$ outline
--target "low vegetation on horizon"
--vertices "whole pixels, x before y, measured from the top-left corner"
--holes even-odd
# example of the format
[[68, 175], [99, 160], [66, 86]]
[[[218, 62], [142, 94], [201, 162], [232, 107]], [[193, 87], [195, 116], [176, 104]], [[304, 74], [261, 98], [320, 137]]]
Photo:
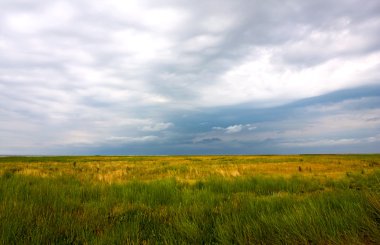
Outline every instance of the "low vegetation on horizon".
[[57, 157], [0, 157], [0, 244], [7, 244], [292, 244], [380, 244], [380, 154], [368, 155], [297, 155], [275, 156], [109, 156]]

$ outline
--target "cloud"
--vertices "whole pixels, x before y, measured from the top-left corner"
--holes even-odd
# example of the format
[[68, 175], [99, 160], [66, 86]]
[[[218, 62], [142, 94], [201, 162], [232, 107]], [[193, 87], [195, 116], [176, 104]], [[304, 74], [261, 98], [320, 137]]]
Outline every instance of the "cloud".
[[[375, 88], [369, 88], [360, 92], [356, 89], [334, 93], [301, 101], [283, 106], [261, 109], [250, 108], [246, 105], [232, 108], [224, 107], [218, 112], [213, 112], [211, 117], [215, 121], [208, 124], [215, 124], [228, 113], [229, 120], [222, 119], [221, 122], [242, 122], [247, 124], [234, 124], [230, 126], [205, 128], [194, 136], [194, 141], [198, 142], [204, 139], [219, 138], [224, 145], [220, 147], [224, 149], [239, 148], [241, 152], [272, 153], [276, 152], [295, 153], [299, 152], [312, 153], [314, 148], [316, 152], [371, 152], [380, 144], [376, 137], [380, 132], [380, 123], [377, 119], [379, 112], [379, 93], [371, 95]], [[368, 95], [363, 94], [366, 90]], [[191, 120], [188, 116], [186, 120]]]
[[251, 131], [256, 129], [257, 127], [253, 125], [249, 124], [244, 125], [240, 124], [236, 125], [232, 125], [225, 128], [221, 127], [215, 127], [211, 128], [214, 130], [218, 130], [223, 131], [228, 134], [232, 134], [241, 132], [242, 130], [246, 130]]
[[356, 145], [363, 143], [378, 143], [380, 140], [379, 134], [375, 137], [369, 137], [357, 139], [355, 138], [347, 138], [333, 139], [315, 140], [311, 139], [303, 141], [291, 142], [282, 143], [281, 145], [287, 147], [316, 147], [335, 146]]
[[225, 129], [226, 134], [227, 133], [236, 133], [240, 132], [243, 128], [243, 126], [241, 125], [233, 125], [228, 127]]
[[144, 131], [161, 131], [169, 128], [173, 126], [173, 124], [169, 122], [165, 123], [161, 123], [163, 122], [159, 123], [143, 126], [142, 129]]
[[222, 140], [218, 138], [205, 138], [207, 139], [202, 139], [198, 141], [197, 141], [194, 143], [207, 144], [221, 142]]
[[147, 136], [137, 137], [119, 136], [112, 136], [107, 139], [109, 142], [124, 143], [135, 143], [148, 142], [156, 140], [158, 138], [157, 136], [149, 135]]
[[[365, 103], [352, 102], [338, 98], [330, 104], [323, 102], [297, 111], [292, 103], [305, 103], [304, 99], [313, 98], [349, 89], [358, 89], [357, 95], [361, 87], [379, 86], [380, 37], [377, 33], [380, 27], [380, 4], [377, 0], [359, 1], [273, 1], [269, 2], [240, 0], [182, 1], [163, 0], [99, 1], [80, 0], [76, 1], [13, 1], [0, 1], [0, 139], [0, 153], [66, 152], [105, 147], [111, 152], [110, 141], [132, 150], [128, 142], [139, 142], [146, 145], [155, 143], [154, 136], [161, 142], [157, 150], [180, 152], [181, 147], [195, 153], [203, 151], [191, 145], [198, 140], [217, 139], [222, 140], [207, 150], [214, 152], [221, 151], [238, 152], [239, 147], [249, 149], [258, 142], [284, 142], [294, 133], [291, 124], [296, 125], [306, 133], [308, 127], [328, 132], [323, 136], [329, 139], [364, 138], [378, 130], [377, 124], [368, 122], [374, 119], [379, 105], [364, 96]], [[354, 137], [335, 125], [334, 120], [341, 120], [346, 127], [358, 134]], [[288, 115], [297, 112], [297, 122], [283, 119]], [[354, 106], [361, 106], [360, 118], [348, 115], [352, 112], [358, 113]], [[359, 125], [368, 125], [367, 131]], [[143, 147], [135, 151], [145, 152]], [[315, 126], [318, 121], [323, 127]]]
[[303, 68], [296, 68], [284, 66], [283, 64], [276, 64], [273, 60], [276, 56], [276, 51], [264, 49], [262, 50], [254, 51], [251, 56], [246, 61], [222, 75], [220, 83], [211, 86], [206, 90], [204, 90], [204, 104], [211, 105], [229, 103], [233, 102], [238, 103], [253, 101], [257, 103], [264, 102], [268, 102], [282, 104], [297, 99], [307, 98], [342, 89], [347, 88], [377, 83], [373, 76], [380, 65], [380, 52], [375, 53], [362, 57], [358, 57], [350, 59], [346, 57], [343, 59], [335, 58], [315, 66]]
[[220, 41], [220, 39], [218, 36], [210, 35], [200, 35], [187, 40], [184, 44], [184, 51], [189, 52], [198, 52], [217, 46]]

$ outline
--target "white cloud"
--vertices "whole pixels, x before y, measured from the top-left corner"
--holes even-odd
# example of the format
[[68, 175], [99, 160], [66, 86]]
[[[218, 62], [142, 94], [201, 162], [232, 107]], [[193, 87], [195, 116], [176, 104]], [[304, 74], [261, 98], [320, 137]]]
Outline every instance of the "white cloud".
[[243, 128], [243, 125], [234, 125], [227, 127], [225, 130], [225, 132], [230, 134], [232, 133], [236, 133], [240, 132]]
[[[222, 75], [219, 83], [213, 84], [203, 90], [201, 104], [207, 106], [213, 106], [223, 104], [236, 104], [250, 101], [260, 103], [270, 101], [281, 104], [294, 100], [315, 96], [341, 89], [348, 88], [376, 83], [375, 77], [379, 76], [380, 64], [380, 52], [376, 52], [371, 54], [355, 57], [348, 58], [344, 57], [341, 58], [337, 57], [315, 66], [302, 68], [296, 68], [289, 65], [275, 63], [275, 57], [278, 49], [270, 49], [264, 48], [255, 51], [241, 64], [234, 67]], [[285, 45], [282, 49], [286, 49]]]
[[[368, 47], [372, 45], [373, 39], [366, 37], [366, 35], [358, 35], [365, 27], [372, 24], [373, 20], [368, 21], [357, 26], [351, 26], [351, 20], [347, 18], [340, 18], [328, 28], [320, 29], [313, 29], [306, 31], [304, 35], [299, 39], [288, 41], [286, 44], [286, 48], [281, 49], [278, 54], [280, 59], [284, 59], [286, 62], [295, 63], [300, 66], [306, 66], [310, 64], [324, 62], [334, 56], [348, 56], [360, 54]], [[380, 22], [373, 24], [371, 28], [380, 28]]]
[[230, 15], [220, 16], [215, 15], [213, 16], [209, 16], [209, 17], [205, 19], [205, 21], [201, 24], [205, 31], [218, 33], [227, 31], [232, 28], [237, 24], [237, 22], [231, 14]]
[[67, 2], [58, 1], [53, 3], [48, 4], [45, 8], [40, 9], [36, 11], [20, 11], [13, 13], [7, 14], [5, 17], [5, 21], [8, 27], [11, 31], [28, 34], [38, 33], [38, 32], [58, 27], [70, 23], [73, 19], [76, 13], [76, 9]]
[[[165, 53], [165, 50], [171, 48], [171, 42], [164, 37], [151, 32], [146, 32], [138, 30], [130, 29], [128, 30], [116, 31], [111, 36], [115, 46], [119, 52], [123, 52], [128, 58], [133, 60], [135, 62], [143, 63], [162, 56], [161, 52]], [[128, 56], [133, 56], [129, 58]]]
[[223, 131], [228, 134], [232, 134], [241, 132], [242, 130], [246, 130], [251, 131], [256, 129], [257, 127], [251, 124], [247, 124], [243, 125], [244, 124], [240, 124], [236, 125], [232, 125], [225, 128], [221, 127], [214, 127], [211, 129], [219, 131]]
[[33, 14], [27, 13], [14, 13], [11, 15], [6, 17], [6, 21], [8, 25], [8, 26], [12, 31], [21, 32], [34, 32], [39, 31], [42, 27], [42, 23], [39, 23], [34, 20], [37, 19], [37, 16]]
[[171, 6], [153, 6], [149, 1], [139, 0], [140, 1], [132, 0], [125, 1], [119, 0], [113, 0], [109, 1], [103, 2], [98, 2], [94, 7], [97, 11], [101, 12], [106, 11], [107, 14], [115, 15], [116, 18], [123, 21], [127, 21], [134, 25], [138, 26], [139, 25], [149, 29], [153, 32], [169, 32], [177, 30], [181, 26], [187, 21], [188, 15], [187, 11], [183, 8]]
[[184, 23], [188, 17], [188, 13], [183, 9], [178, 9], [171, 7], [165, 7], [163, 8], [155, 8], [147, 11], [143, 16], [143, 23], [155, 31], [161, 31], [165, 32], [178, 30]]
[[213, 47], [217, 45], [221, 40], [222, 39], [218, 36], [212, 35], [200, 35], [187, 40], [184, 44], [184, 50], [190, 52], [196, 52], [203, 51], [204, 49]]
[[158, 123], [154, 123], [147, 125], [146, 125], [142, 127], [142, 131], [160, 131], [165, 130], [173, 126], [173, 123], [167, 122], [168, 123], [162, 122]]

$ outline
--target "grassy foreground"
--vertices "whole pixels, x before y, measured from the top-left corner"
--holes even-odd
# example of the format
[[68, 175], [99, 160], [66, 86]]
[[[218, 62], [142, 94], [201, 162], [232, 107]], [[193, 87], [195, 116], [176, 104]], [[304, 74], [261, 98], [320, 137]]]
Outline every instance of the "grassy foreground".
[[380, 244], [380, 155], [304, 155], [300, 156], [215, 156], [143, 157], [0, 157], [0, 244], [7, 244], [215, 244]]

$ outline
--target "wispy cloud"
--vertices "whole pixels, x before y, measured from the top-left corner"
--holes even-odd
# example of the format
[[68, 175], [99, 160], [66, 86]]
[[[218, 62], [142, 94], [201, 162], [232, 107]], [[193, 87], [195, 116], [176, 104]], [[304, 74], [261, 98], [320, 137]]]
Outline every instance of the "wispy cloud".
[[228, 134], [238, 133], [242, 131], [242, 130], [246, 130], [251, 131], [257, 128], [256, 126], [249, 124], [241, 125], [243, 124], [240, 124], [236, 125], [232, 125], [225, 128], [221, 127], [214, 127], [211, 129], [215, 130], [219, 130], [223, 131]]
[[281, 144], [282, 146], [291, 147], [322, 147], [331, 146], [333, 147], [339, 145], [339, 146], [343, 145], [356, 145], [364, 143], [379, 143], [380, 139], [380, 135], [378, 135], [374, 137], [373, 136], [364, 138], [349, 138], [331, 139], [315, 140], [311, 139], [307, 140], [282, 143]]
[[111, 142], [124, 143], [130, 143], [143, 142], [147, 142], [156, 140], [158, 138], [157, 136], [149, 135], [147, 136], [137, 137], [119, 136], [112, 136], [107, 139], [107, 140]]
[[173, 126], [173, 124], [169, 122], [165, 123], [159, 122], [161, 123], [156, 123], [149, 125], [143, 126], [142, 129], [144, 131], [161, 131], [169, 128]]

